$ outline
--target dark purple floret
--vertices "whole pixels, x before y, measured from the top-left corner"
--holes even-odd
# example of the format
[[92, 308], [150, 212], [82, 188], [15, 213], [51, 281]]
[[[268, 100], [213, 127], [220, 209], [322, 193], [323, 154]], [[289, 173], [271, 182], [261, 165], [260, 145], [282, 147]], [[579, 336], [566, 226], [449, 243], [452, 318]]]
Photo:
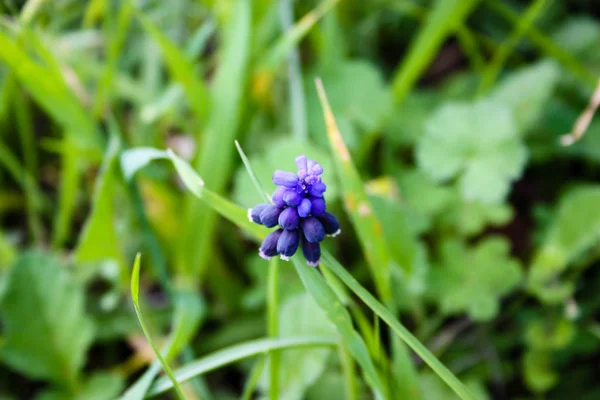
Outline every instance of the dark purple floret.
[[280, 170], [276, 170], [273, 175], [272, 179], [273, 183], [279, 186], [284, 186], [290, 188], [296, 188], [299, 180], [298, 176], [294, 173]]
[[248, 210], [248, 217], [250, 221], [259, 224], [263, 225], [262, 224], [260, 217], [260, 215], [265, 208], [269, 207], [269, 204], [260, 204]]
[[283, 209], [274, 205], [270, 205], [261, 212], [260, 217], [262, 224], [269, 228], [276, 226], [278, 223], [279, 216], [283, 210]]
[[263, 241], [259, 249], [259, 255], [263, 258], [267, 260], [274, 256], [278, 254], [277, 245], [278, 247], [278, 241], [284, 229], [279, 229], [270, 233]]
[[314, 243], [308, 242], [305, 238], [302, 241], [302, 251], [305, 258], [307, 260], [307, 264], [311, 266], [316, 267], [320, 262], [321, 251], [319, 243]]
[[322, 224], [325, 230], [326, 234], [333, 237], [338, 235], [341, 231], [339, 223], [336, 217], [332, 214], [326, 211], [324, 214], [318, 217], [319, 220]]
[[317, 182], [311, 186], [310, 191], [309, 189], [309, 194], [314, 197], [323, 197], [324, 193], [326, 190], [326, 185], [322, 182]]
[[281, 259], [288, 261], [291, 256], [297, 251], [300, 241], [299, 237], [299, 233], [297, 229], [291, 230], [286, 229], [282, 233], [277, 242], [277, 251], [280, 255]]
[[304, 198], [298, 207], [298, 213], [301, 218], [305, 218], [309, 216], [311, 212], [312, 208], [312, 204], [309, 198]]
[[325, 237], [325, 230], [322, 224], [316, 217], [310, 217], [302, 220], [301, 226], [305, 237], [308, 242], [315, 243], [321, 242]]
[[285, 187], [281, 186], [276, 189], [273, 194], [272, 199], [273, 202], [276, 206], [284, 208], [287, 205], [283, 199], [284, 194], [289, 190]]
[[278, 222], [281, 227], [285, 229], [297, 229], [300, 219], [296, 208], [292, 207], [287, 207], [289, 208], [284, 209], [279, 216]]
[[326, 208], [326, 204], [324, 199], [322, 198], [312, 198], [311, 201], [312, 206], [311, 210], [311, 214], [314, 216], [319, 216], [323, 214], [325, 212]]

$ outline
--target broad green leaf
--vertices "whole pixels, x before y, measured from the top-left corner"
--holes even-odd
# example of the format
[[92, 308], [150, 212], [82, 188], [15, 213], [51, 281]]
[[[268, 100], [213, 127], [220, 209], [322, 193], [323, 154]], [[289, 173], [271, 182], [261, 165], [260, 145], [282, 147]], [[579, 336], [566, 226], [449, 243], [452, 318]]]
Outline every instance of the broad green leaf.
[[575, 335], [576, 329], [574, 325], [571, 321], [564, 319], [537, 319], [528, 324], [525, 334], [526, 342], [529, 348], [536, 350], [559, 350], [564, 348], [571, 343]]
[[397, 103], [401, 103], [436, 55], [439, 49], [444, 42], [463, 22], [476, 7], [478, 0], [437, 0], [434, 4], [419, 32], [413, 42], [407, 54], [394, 74], [393, 83], [393, 90]]
[[196, 71], [193, 65], [188, 59], [183, 51], [165, 35], [159, 29], [152, 20], [140, 13], [138, 15], [143, 26], [157, 43], [161, 49], [166, 63], [174, 80], [180, 84], [192, 109], [196, 115], [198, 121], [203, 122], [208, 114], [209, 104], [209, 93], [208, 89]]
[[440, 104], [440, 97], [438, 93], [433, 93], [422, 91], [415, 91], [406, 97], [404, 101], [392, 113], [387, 123], [383, 128], [383, 133], [390, 143], [400, 146], [412, 146], [424, 135], [426, 122], [435, 108]]
[[523, 358], [523, 366], [524, 378], [527, 385], [534, 392], [538, 393], [547, 391], [555, 385], [559, 379], [559, 375], [552, 369], [551, 353], [544, 351], [534, 350], [532, 351], [527, 351]]
[[[281, 354], [279, 375], [280, 379], [279, 399], [302, 399], [307, 388], [318, 379], [325, 369], [327, 360], [333, 352], [327, 348], [315, 348], [313, 349], [289, 350]], [[306, 335], [316, 335], [336, 341], [336, 333], [334, 327], [312, 297], [304, 293], [286, 299], [279, 311], [279, 338], [283, 338]], [[265, 392], [269, 392], [269, 383], [268, 374], [264, 373], [259, 385]], [[265, 372], [269, 370], [265, 368]]]
[[527, 153], [524, 145], [518, 135], [517, 129], [509, 109], [501, 103], [488, 100], [484, 100], [474, 103], [448, 103], [436, 111], [426, 126], [426, 132], [417, 145], [416, 155], [419, 166], [433, 178], [439, 181], [445, 181], [457, 177], [462, 196], [467, 200], [477, 200], [490, 203], [500, 203], [507, 195], [511, 182], [520, 176], [525, 165]]
[[510, 205], [505, 203], [493, 204], [485, 203], [478, 201], [464, 201], [459, 195], [455, 195], [451, 203], [443, 212], [439, 214], [438, 222], [441, 229], [448, 232], [457, 233], [462, 236], [469, 237], [475, 236], [483, 232], [486, 227], [491, 226], [502, 226], [509, 222], [513, 217], [513, 211]]
[[112, 373], [99, 372], [92, 375], [79, 387], [76, 393], [65, 392], [64, 390], [53, 388], [36, 395], [35, 400], [114, 400], [118, 395], [124, 385], [124, 381], [122, 377], [116, 374]]
[[500, 297], [515, 289], [521, 280], [521, 269], [517, 260], [510, 258], [508, 241], [500, 237], [491, 237], [479, 242], [474, 248], [469, 248], [463, 243], [457, 240], [449, 240], [443, 243], [440, 250], [441, 264], [431, 270], [431, 280], [428, 288], [438, 302], [443, 313], [447, 314], [468, 313], [471, 318], [478, 321], [488, 321], [498, 314]]
[[[260, 339], [234, 345], [207, 355], [184, 366], [175, 370], [174, 374], [179, 382], [184, 382], [195, 377], [244, 359], [254, 356], [261, 355], [274, 350], [293, 348], [316, 347], [332, 347], [336, 345], [335, 341], [328, 338], [314, 337], [307, 337], [271, 338]], [[154, 396], [163, 393], [172, 388], [172, 382], [164, 377], [159, 379], [153, 384], [148, 393], [148, 396]]]
[[110, 141], [99, 175], [95, 183], [95, 188], [92, 203], [92, 210], [85, 223], [83, 230], [79, 237], [74, 256], [77, 262], [94, 262], [109, 258], [117, 260], [123, 265], [124, 260], [120, 249], [121, 245], [115, 227], [115, 212], [113, 204], [114, 198], [114, 188], [118, 164], [118, 154], [120, 150], [119, 139], [114, 135]]
[[523, 134], [530, 130], [538, 121], [549, 99], [552, 95], [556, 87], [560, 77], [560, 67], [553, 61], [545, 60], [528, 66], [509, 75], [495, 88], [491, 95], [491, 99], [510, 107], [512, 111], [516, 121], [519, 133]]
[[[330, 202], [338, 197], [336, 181], [331, 158], [326, 152], [308, 143], [303, 143], [291, 140], [280, 140], [273, 142], [267, 143], [263, 154], [250, 157], [251, 164], [257, 178], [270, 196], [275, 188], [271, 181], [273, 172], [277, 169], [289, 170], [295, 172], [297, 168], [294, 161], [298, 155], [305, 154], [308, 158], [317, 160], [324, 168], [323, 179], [327, 184], [326, 198]], [[234, 178], [234, 185], [233, 199], [236, 203], [249, 208], [264, 202], [260, 195], [254, 187], [252, 180], [248, 179], [248, 174], [243, 165], [237, 171]]]
[[567, 50], [572, 54], [584, 59], [591, 57], [597, 57], [597, 54], [593, 51], [594, 47], [600, 39], [600, 25], [597, 20], [593, 19], [590, 15], [578, 15], [571, 16], [553, 33], [552, 38], [557, 45]]
[[367, 382], [378, 399], [387, 397], [387, 390], [383, 385], [363, 339], [354, 328], [350, 314], [339, 300], [336, 295], [316, 269], [308, 267], [303, 263], [298, 260], [299, 255], [292, 258], [295, 267], [307, 290], [319, 306], [325, 313], [330, 322], [334, 325], [342, 338], [350, 353], [360, 366]]
[[61, 263], [47, 254], [39, 252], [25, 252], [15, 263], [10, 270], [1, 302], [1, 316], [3, 324], [3, 345], [0, 351], [0, 357], [4, 363], [33, 379], [48, 380], [70, 388], [75, 387], [80, 371], [84, 364], [87, 351], [92, 342], [94, 327], [91, 320], [85, 313], [84, 289]]
[[561, 198], [555, 218], [549, 229], [543, 244], [535, 256], [529, 272], [529, 287], [540, 300], [549, 303], [563, 302], [572, 292], [574, 284], [558, 279], [560, 275], [571, 263], [597, 243], [600, 232], [600, 186], [587, 186], [572, 190]]

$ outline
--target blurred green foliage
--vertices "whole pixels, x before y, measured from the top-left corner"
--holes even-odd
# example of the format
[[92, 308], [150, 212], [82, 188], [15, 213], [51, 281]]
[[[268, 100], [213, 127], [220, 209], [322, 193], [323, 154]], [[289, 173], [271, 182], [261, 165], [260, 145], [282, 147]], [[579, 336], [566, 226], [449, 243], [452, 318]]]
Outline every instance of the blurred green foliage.
[[[149, 393], [162, 396], [171, 386], [139, 326], [129, 292], [130, 267], [137, 252], [142, 252], [139, 301], [149, 336], [182, 383], [185, 398], [215, 400], [256, 396], [273, 399], [388, 398], [441, 399], [467, 395], [447, 378], [456, 375], [475, 398], [599, 399], [600, 389], [594, 369], [600, 349], [600, 241], [600, 121], [593, 119], [585, 136], [571, 147], [560, 146], [559, 137], [569, 132], [591, 96], [600, 74], [600, 14], [590, 1], [463, 0], [200, 0], [0, 0], [0, 399], [142, 399]], [[300, 263], [267, 263], [258, 257], [254, 240], [266, 231], [246, 221], [243, 209], [262, 201], [235, 150], [234, 139], [240, 142], [261, 185], [270, 193], [273, 169], [293, 170], [293, 158], [301, 153], [318, 160], [325, 168], [328, 208], [340, 217], [343, 235], [325, 241], [325, 266], [315, 271]], [[364, 285], [450, 372], [428, 368], [432, 358], [415, 356], [369, 301], [361, 302], [354, 294]], [[320, 76], [341, 136], [334, 136], [313, 83]], [[329, 264], [337, 260], [359, 281], [349, 285]]]

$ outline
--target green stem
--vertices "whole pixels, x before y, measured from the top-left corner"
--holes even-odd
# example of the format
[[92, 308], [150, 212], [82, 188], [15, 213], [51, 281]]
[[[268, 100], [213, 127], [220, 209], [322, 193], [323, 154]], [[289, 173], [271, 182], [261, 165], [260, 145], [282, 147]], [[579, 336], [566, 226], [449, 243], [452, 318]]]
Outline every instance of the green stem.
[[253, 392], [254, 392], [259, 380], [265, 365], [267, 358], [267, 356], [261, 357], [256, 360], [254, 366], [253, 366], [249, 377], [245, 385], [243, 393], [241, 397], [242, 400], [251, 400]]
[[356, 374], [353, 359], [345, 345], [343, 344], [343, 340], [340, 340], [338, 348], [344, 376], [344, 384], [346, 396], [346, 399], [351, 400], [358, 400], [358, 389], [356, 379]]
[[[279, 324], [278, 315], [279, 309], [279, 261], [277, 257], [273, 257], [269, 262], [267, 296], [267, 333], [269, 337], [276, 338], [279, 334]], [[277, 400], [279, 395], [279, 382], [280, 360], [280, 351], [274, 350], [269, 353], [270, 359], [269, 373], [270, 377], [270, 385], [269, 396], [271, 400]]]

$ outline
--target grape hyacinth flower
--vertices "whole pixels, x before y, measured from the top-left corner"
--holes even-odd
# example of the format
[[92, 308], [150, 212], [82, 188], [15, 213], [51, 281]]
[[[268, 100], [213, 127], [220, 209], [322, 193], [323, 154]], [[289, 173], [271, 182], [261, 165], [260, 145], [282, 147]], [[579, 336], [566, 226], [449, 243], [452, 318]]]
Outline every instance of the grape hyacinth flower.
[[297, 173], [275, 170], [272, 179], [273, 183], [278, 186], [272, 196], [272, 204], [260, 204], [248, 210], [248, 217], [250, 221], [270, 228], [279, 226], [266, 237], [259, 248], [259, 255], [267, 260], [276, 255], [287, 262], [300, 246], [308, 265], [315, 266], [319, 265], [321, 255], [320, 242], [324, 240], [326, 235], [335, 236], [341, 232], [337, 218], [326, 210], [326, 203], [324, 197], [326, 185], [321, 178], [323, 167], [314, 160], [308, 160], [305, 155], [296, 156]]

